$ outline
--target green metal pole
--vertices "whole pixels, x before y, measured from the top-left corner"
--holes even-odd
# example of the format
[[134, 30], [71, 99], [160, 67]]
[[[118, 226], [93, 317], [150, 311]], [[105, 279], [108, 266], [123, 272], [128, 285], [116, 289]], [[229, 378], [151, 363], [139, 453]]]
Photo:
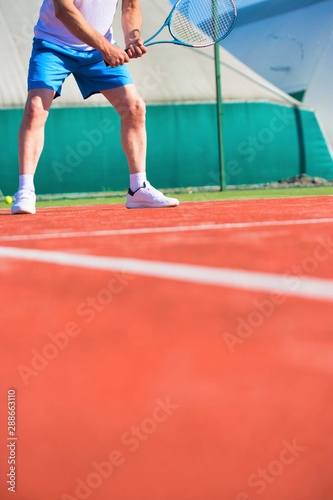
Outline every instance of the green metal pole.
[[[217, 120], [217, 127], [218, 135], [217, 139], [218, 143], [218, 160], [220, 183], [220, 190], [224, 191], [226, 187], [225, 178], [224, 153], [223, 142], [223, 134], [222, 111], [222, 87], [221, 82], [220, 59], [219, 44], [214, 44], [215, 77], [216, 85], [216, 98]], [[219, 16], [217, 4], [217, 0], [212, 0], [213, 29], [214, 40], [218, 39], [219, 29]]]
[[215, 44], [214, 47], [215, 72], [216, 86], [216, 103], [217, 113], [218, 149], [219, 168], [220, 182], [220, 190], [223, 191], [226, 189], [225, 176], [224, 148], [223, 145], [223, 122], [222, 99], [222, 86], [221, 82], [220, 59], [219, 44]]

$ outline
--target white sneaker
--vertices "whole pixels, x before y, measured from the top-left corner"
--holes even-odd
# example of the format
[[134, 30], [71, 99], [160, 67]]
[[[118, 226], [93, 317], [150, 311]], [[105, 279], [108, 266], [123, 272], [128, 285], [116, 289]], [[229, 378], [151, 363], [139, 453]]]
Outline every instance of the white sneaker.
[[156, 189], [147, 181], [138, 189], [134, 192], [129, 188], [126, 203], [126, 208], [155, 208], [170, 207], [174, 207], [179, 205], [179, 200], [172, 198], [167, 197], [161, 192]]
[[25, 190], [21, 189], [14, 195], [15, 201], [11, 208], [11, 214], [36, 214], [36, 196], [34, 191], [30, 190]]

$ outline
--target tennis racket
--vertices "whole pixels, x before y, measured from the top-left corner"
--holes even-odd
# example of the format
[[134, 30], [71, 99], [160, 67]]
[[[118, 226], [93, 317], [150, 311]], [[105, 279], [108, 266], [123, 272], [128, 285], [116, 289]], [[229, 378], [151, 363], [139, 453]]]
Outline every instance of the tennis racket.
[[[161, 43], [171, 43], [190, 47], [199, 48], [207, 47], [219, 42], [227, 36], [232, 30], [235, 24], [237, 16], [237, 11], [233, 0], [178, 0], [170, 12], [167, 18], [161, 27], [151, 37], [144, 41], [144, 45], [148, 46]], [[167, 27], [172, 38], [167, 40], [158, 40], [152, 41]]]
[[[156, 33], [143, 42], [147, 46], [163, 43], [171, 43], [184, 46], [196, 48], [203, 48], [218, 43], [227, 36], [232, 30], [235, 24], [237, 17], [237, 10], [233, 0], [178, 0], [170, 12], [164, 23], [156, 32]], [[158, 40], [152, 41], [167, 27], [172, 38], [166, 40]]]

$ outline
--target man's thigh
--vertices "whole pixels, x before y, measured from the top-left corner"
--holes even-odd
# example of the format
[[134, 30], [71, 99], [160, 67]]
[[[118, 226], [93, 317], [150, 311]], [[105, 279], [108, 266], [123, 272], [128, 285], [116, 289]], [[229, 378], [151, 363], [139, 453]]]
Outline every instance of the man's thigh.
[[72, 73], [75, 68], [75, 60], [64, 53], [60, 52], [60, 46], [58, 52], [58, 47], [43, 41], [44, 40], [35, 39], [33, 43], [33, 47], [29, 65], [28, 78], [28, 90], [39, 89], [48, 89], [54, 91], [56, 96], [61, 95], [62, 86], [65, 79]]
[[97, 51], [92, 51], [86, 62], [88, 62], [90, 58], [90, 64], [85, 64], [83, 60], [78, 69], [72, 73], [80, 89], [83, 98], [86, 99], [92, 95], [98, 93], [111, 89], [111, 90], [120, 88], [134, 83], [129, 71], [127, 65], [120, 66], [113, 68], [106, 66], [102, 58], [102, 55]]

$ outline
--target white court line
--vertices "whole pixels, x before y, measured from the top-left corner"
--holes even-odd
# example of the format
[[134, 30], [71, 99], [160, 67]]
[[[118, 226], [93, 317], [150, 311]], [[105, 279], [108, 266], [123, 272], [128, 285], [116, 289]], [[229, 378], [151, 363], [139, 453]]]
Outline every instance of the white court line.
[[306, 277], [299, 278], [268, 273], [199, 266], [195, 265], [181, 264], [125, 258], [118, 258], [86, 255], [52, 251], [25, 249], [10, 247], [0, 247], [0, 257], [82, 268], [109, 271], [118, 271], [157, 278], [225, 287], [230, 287], [244, 290], [270, 292], [278, 292], [286, 295], [318, 300], [333, 301], [333, 281]]
[[37, 234], [4, 236], [0, 236], [0, 242], [40, 240], [53, 239], [60, 239], [95, 236], [113, 236], [120, 235], [143, 234], [179, 232], [195, 231], [218, 230], [227, 229], [250, 228], [280, 226], [286, 226], [329, 223], [333, 223], [333, 218], [323, 218], [319, 219], [308, 219], [277, 221], [263, 221], [231, 223], [209, 224], [203, 224], [187, 226], [160, 227], [128, 229], [87, 231]]

